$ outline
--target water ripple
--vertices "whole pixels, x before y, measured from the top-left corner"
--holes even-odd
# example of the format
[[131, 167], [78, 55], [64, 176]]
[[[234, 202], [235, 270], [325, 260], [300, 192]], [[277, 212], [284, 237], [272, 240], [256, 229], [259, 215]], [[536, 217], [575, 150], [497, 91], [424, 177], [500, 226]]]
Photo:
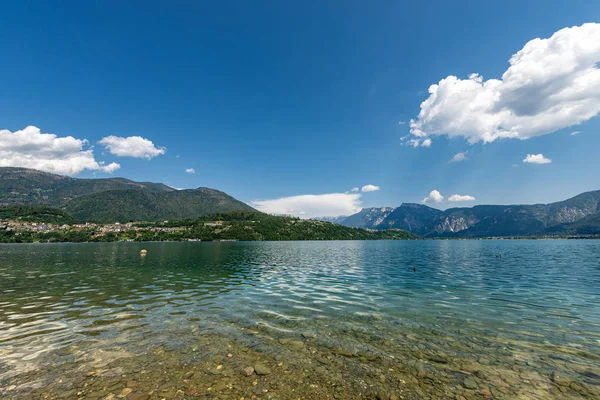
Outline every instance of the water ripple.
[[[419, 349], [422, 354], [435, 348], [467, 354], [471, 345], [480, 345], [484, 337], [497, 338], [498, 349], [511, 348], [513, 352], [544, 351], [578, 366], [600, 361], [600, 266], [600, 241], [431, 241], [427, 242], [334, 242], [191, 244], [144, 244], [149, 256], [139, 257], [139, 244], [112, 244], [0, 246], [0, 356], [9, 368], [0, 368], [0, 382], [39, 367], [39, 363], [63, 350], [85, 348], [88, 359], [104, 364], [111, 357], [123, 357], [163, 343], [182, 349], [190, 340], [190, 330], [199, 334], [212, 333], [234, 338], [257, 327], [273, 336], [296, 336], [308, 332], [318, 332], [323, 347], [376, 353], [396, 347], [411, 349], [419, 343], [418, 335], [428, 334], [427, 348]], [[591, 371], [585, 379], [597, 382]], [[303, 342], [296, 340], [293, 344], [303, 349]], [[577, 350], [564, 355], [565, 347]], [[263, 351], [276, 351], [267, 345]]]

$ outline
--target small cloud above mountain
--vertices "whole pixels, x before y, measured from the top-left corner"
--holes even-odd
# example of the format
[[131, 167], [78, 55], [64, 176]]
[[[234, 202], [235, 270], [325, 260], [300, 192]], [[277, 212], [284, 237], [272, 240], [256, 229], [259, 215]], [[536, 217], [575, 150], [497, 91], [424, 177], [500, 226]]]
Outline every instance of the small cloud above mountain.
[[454, 155], [453, 158], [448, 162], [458, 162], [466, 160], [468, 158], [467, 155], [467, 151], [463, 152], [461, 152]]
[[437, 190], [432, 190], [428, 196], [422, 200], [422, 203], [439, 203], [443, 201], [444, 200], [444, 196]]
[[144, 158], [149, 160], [157, 156], [165, 154], [167, 148], [163, 147], [156, 147], [153, 142], [140, 136], [121, 137], [113, 136], [109, 136], [101, 139], [98, 143], [108, 149], [111, 154], [118, 156], [125, 157]]
[[362, 192], [368, 192], [379, 191], [380, 189], [380, 187], [375, 185], [370, 184], [363, 186], [361, 189]]
[[453, 202], [476, 201], [474, 200], [476, 200], [473, 196], [467, 195], [461, 195], [455, 194], [448, 197], [448, 201]]
[[523, 158], [523, 163], [536, 164], [548, 164], [552, 162], [552, 160], [548, 158], [546, 158], [543, 154], [539, 153], [541, 154], [527, 154], [527, 155], [524, 160]]

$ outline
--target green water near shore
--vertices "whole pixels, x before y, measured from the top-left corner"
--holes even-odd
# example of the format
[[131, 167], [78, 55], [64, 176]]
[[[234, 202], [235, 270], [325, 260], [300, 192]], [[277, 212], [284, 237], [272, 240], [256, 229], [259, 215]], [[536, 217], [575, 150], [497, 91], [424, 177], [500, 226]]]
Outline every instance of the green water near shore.
[[[421, 399], [426, 398], [583, 399], [600, 398], [600, 241], [317, 242], [1, 245], [0, 253], [0, 397], [10, 399], [86, 399], [239, 398], [308, 399]], [[149, 251], [146, 257], [138, 253], [143, 247]]]

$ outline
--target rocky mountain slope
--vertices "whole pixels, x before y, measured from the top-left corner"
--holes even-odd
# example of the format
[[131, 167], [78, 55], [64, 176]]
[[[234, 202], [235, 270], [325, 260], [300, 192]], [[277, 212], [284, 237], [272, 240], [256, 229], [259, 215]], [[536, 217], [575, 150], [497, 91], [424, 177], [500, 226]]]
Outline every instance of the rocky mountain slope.
[[369, 214], [371, 209], [367, 209], [339, 221], [342, 225], [376, 229], [399, 228], [427, 237], [459, 237], [470, 238], [500, 236], [520, 236], [554, 234], [600, 234], [600, 190], [584, 193], [564, 201], [548, 204], [524, 205], [481, 205], [468, 208], [453, 208], [443, 211], [420, 204], [406, 203], [390, 212], [385, 219], [374, 224], [363, 224], [365, 214]]
[[346, 218], [342, 221], [338, 221], [337, 223], [343, 222], [344, 225], [349, 226], [360, 228], [370, 228], [374, 229], [379, 227], [379, 226], [389, 215], [394, 209], [390, 207], [383, 207], [379, 208], [364, 208], [359, 212]]

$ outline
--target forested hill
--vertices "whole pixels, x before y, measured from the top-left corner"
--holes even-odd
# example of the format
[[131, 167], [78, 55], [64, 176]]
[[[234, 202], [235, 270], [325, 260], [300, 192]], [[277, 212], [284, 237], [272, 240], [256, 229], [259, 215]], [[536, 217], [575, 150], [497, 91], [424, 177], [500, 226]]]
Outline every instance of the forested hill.
[[137, 189], [155, 192], [171, 192], [177, 190], [161, 183], [143, 182], [137, 182], [122, 178], [83, 179], [53, 174], [31, 169], [7, 167], [0, 167], [0, 205], [22, 205], [26, 204], [37, 205], [62, 206], [71, 200], [80, 196], [108, 190], [123, 189]]
[[[0, 224], [0, 242], [15, 243], [40, 242], [101, 242], [124, 241], [256, 241], [319, 240], [394, 240], [419, 239], [416, 235], [397, 229], [378, 231], [347, 227], [327, 222], [269, 215], [255, 211], [235, 211], [233, 212], [212, 214], [193, 219], [136, 223], [98, 225], [91, 223], [68, 226], [61, 225], [27, 224], [25, 220], [18, 219], [12, 222]], [[52, 210], [45, 210], [47, 216], [52, 216]], [[52, 222], [50, 219], [43, 222]], [[60, 214], [60, 209], [55, 212]]]
[[38, 206], [53, 206], [65, 211], [80, 221], [106, 222], [152, 221], [170, 219], [195, 218], [206, 214], [239, 210], [254, 211], [252, 207], [218, 190], [207, 188], [177, 190], [161, 183], [137, 182], [122, 178], [90, 179], [73, 178], [24, 168], [1, 167], [0, 172], [0, 205], [11, 206], [33, 205]]
[[74, 224], [76, 221], [70, 214], [60, 209], [52, 207], [24, 205], [26, 206], [0, 206], [0, 221], [4, 220], [19, 221], [37, 223], [48, 223], [60, 225], [67, 224]]
[[67, 203], [65, 209], [78, 220], [100, 222], [153, 221], [192, 218], [214, 213], [234, 211], [255, 211], [252, 207], [220, 191], [207, 188], [194, 189], [165, 192], [156, 192], [132, 189], [112, 190], [79, 197]]

